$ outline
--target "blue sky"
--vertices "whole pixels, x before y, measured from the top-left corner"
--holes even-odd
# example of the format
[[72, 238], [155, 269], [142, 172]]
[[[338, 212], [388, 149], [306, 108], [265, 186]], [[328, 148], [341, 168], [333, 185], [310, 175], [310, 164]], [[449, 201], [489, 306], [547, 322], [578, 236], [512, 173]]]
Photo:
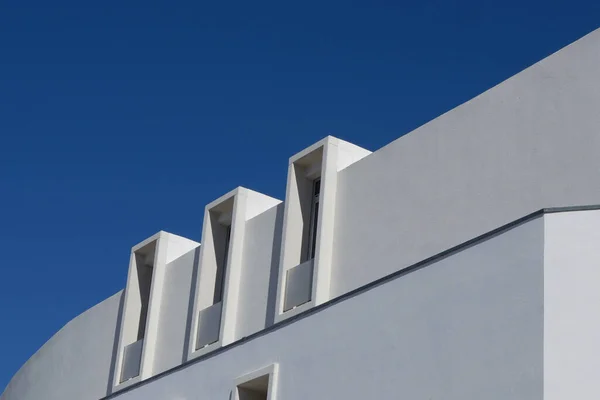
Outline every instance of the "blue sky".
[[0, 391], [17, 369], [49, 338], [70, 319], [124, 287], [130, 247], [161, 229], [200, 241], [204, 205], [239, 185], [283, 199], [288, 157], [329, 133], [372, 150], [380, 147], [463, 102], [600, 26], [600, 2], [591, 0], [407, 1], [202, 2], [198, 1], [7, 1], [0, 2]]

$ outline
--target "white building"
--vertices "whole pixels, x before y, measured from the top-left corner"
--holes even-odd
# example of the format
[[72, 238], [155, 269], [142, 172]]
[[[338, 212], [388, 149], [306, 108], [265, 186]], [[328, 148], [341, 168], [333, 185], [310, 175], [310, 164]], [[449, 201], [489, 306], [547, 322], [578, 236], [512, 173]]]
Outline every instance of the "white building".
[[410, 399], [598, 399], [600, 390], [595, 380], [600, 369], [600, 216], [600, 130], [600, 29], [468, 102], [373, 153], [330, 136], [290, 158], [285, 202], [239, 187], [206, 206], [201, 243], [161, 231], [132, 248], [127, 287], [69, 322], [18, 371], [1, 396], [0, 400], [205, 400]]

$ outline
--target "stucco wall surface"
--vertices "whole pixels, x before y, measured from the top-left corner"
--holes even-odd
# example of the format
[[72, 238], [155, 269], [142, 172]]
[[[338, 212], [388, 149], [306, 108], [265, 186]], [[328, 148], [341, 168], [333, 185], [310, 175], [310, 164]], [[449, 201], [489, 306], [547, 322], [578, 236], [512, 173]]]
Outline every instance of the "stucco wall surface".
[[273, 324], [277, 289], [281, 235], [281, 226], [283, 218], [283, 205], [282, 203], [249, 220], [246, 224], [246, 229], [244, 241], [243, 260], [236, 330], [235, 337], [239, 339], [261, 330]]
[[109, 375], [111, 375], [117, 325], [117, 318], [123, 291], [119, 292], [78, 316], [68, 323], [37, 351], [21, 368], [14, 376], [1, 396], [0, 400], [96, 400], [105, 396], [109, 388]]
[[228, 399], [235, 379], [275, 362], [279, 363], [279, 400], [398, 398], [459, 400], [484, 398], [490, 400], [521, 399], [542, 400], [543, 260], [543, 219], [539, 218], [419, 270], [397, 278], [234, 347], [116, 396], [120, 400], [179, 399]]
[[[555, 393], [564, 393], [598, 370], [595, 339], [600, 335], [600, 327], [593, 318], [586, 332], [577, 331], [600, 299], [594, 289], [599, 277], [595, 267], [598, 213], [586, 221], [583, 213], [569, 220], [553, 215], [544, 251], [544, 216], [446, 258], [278, 328], [118, 396], [123, 399], [227, 399], [234, 379], [277, 361], [280, 365], [280, 400], [315, 399], [411, 398], [420, 399], [542, 399], [542, 361], [545, 356], [547, 382], [565, 377]], [[600, 203], [600, 112], [600, 29], [472, 100], [338, 172], [330, 298], [334, 298], [544, 207]], [[113, 367], [122, 291], [72, 320], [40, 349], [14, 376], [0, 400], [96, 400], [108, 394]], [[235, 296], [232, 340], [248, 336], [270, 325], [273, 320], [284, 205], [274, 205], [262, 213], [254, 210], [245, 227]], [[186, 355], [199, 257], [196, 249], [168, 262], [159, 292], [160, 306], [152, 375], [180, 364]], [[576, 260], [575, 274], [566, 276], [565, 264]], [[584, 357], [579, 360], [563, 359], [563, 350]], [[543, 321], [544, 295], [550, 314]], [[544, 254], [549, 260], [545, 276], [542, 265]], [[563, 289], [578, 295], [566, 298]], [[183, 239], [176, 246], [192, 246]], [[578, 338], [575, 348], [568, 338]], [[544, 357], [543, 346], [551, 349]], [[565, 317], [571, 324], [560, 325]]]
[[600, 73], [600, 29], [468, 102], [415, 130], [341, 171], [338, 180], [331, 296], [334, 297], [463, 242], [544, 207], [596, 204], [600, 203], [600, 158]]
[[556, 400], [581, 398], [592, 399], [600, 398], [600, 387], [598, 383], [598, 371], [600, 371], [600, 317], [598, 311], [600, 300], [599, 284], [600, 280], [600, 211], [585, 211], [546, 215], [545, 234], [544, 301], [544, 386], [545, 400]]
[[157, 337], [156, 354], [153, 367], [153, 375], [157, 374], [181, 364], [184, 360], [187, 353], [187, 345], [188, 341], [191, 300], [194, 269], [198, 267], [199, 247], [190, 251], [166, 265], [165, 278], [163, 289], [163, 301], [161, 305], [159, 327]]

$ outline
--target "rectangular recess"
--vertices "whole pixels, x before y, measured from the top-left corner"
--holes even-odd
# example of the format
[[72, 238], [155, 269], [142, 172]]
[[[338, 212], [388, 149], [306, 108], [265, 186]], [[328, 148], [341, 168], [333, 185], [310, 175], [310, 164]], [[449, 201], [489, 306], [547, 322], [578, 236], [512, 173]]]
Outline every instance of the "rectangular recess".
[[238, 378], [235, 382], [235, 385], [232, 392], [233, 393], [232, 400], [276, 400], [277, 394], [277, 386], [278, 364], [273, 364]]

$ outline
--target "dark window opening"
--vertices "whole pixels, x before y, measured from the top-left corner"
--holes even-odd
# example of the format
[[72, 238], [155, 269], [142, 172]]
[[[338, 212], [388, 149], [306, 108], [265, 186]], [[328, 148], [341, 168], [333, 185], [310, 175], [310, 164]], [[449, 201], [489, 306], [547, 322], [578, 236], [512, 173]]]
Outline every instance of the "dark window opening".
[[309, 231], [309, 239], [307, 257], [308, 260], [314, 259], [316, 251], [318, 220], [319, 213], [320, 193], [321, 179], [319, 178], [315, 180], [314, 179], [312, 187], [311, 204], [310, 224]]

